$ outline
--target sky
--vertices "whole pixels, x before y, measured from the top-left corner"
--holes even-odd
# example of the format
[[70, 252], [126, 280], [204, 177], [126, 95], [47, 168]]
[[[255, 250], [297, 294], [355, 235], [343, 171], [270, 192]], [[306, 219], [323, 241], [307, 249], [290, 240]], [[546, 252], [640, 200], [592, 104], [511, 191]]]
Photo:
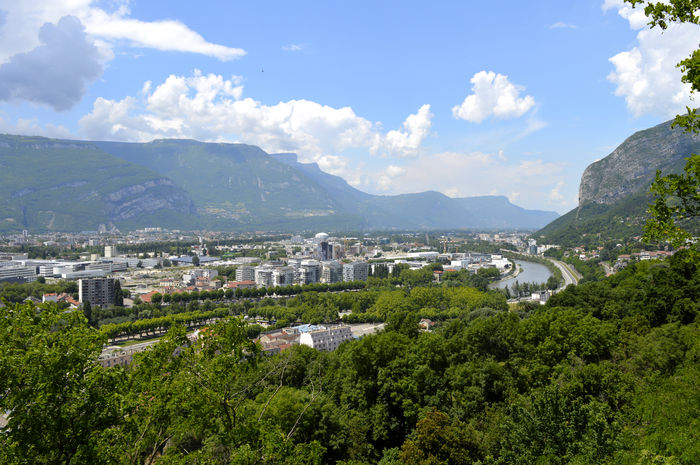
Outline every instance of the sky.
[[700, 25], [674, 25], [665, 31], [649, 30], [644, 12], [622, 4], [622, 0], [480, 1], [279, 1], [41, 0], [0, 0], [0, 132], [76, 139], [145, 142], [165, 137], [256, 144], [269, 153], [296, 152], [301, 162], [317, 162], [323, 170], [342, 177], [356, 188], [374, 194], [395, 194], [436, 190], [450, 196], [505, 195], [516, 205], [565, 213], [577, 205], [579, 180], [586, 166], [607, 155], [634, 132], [664, 122], [694, 103], [688, 86], [681, 83], [676, 64], [700, 44]]

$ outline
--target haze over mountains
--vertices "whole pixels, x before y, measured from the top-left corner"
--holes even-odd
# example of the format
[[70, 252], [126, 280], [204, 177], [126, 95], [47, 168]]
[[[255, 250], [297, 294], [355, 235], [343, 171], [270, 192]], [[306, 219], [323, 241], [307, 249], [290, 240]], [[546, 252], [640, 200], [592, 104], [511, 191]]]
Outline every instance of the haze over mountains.
[[634, 133], [605, 158], [589, 165], [583, 173], [579, 190], [579, 206], [555, 220], [536, 234], [542, 241], [570, 246], [586, 242], [586, 238], [599, 237], [616, 241], [643, 234], [647, 208], [652, 199], [649, 189], [655, 177], [656, 169], [661, 170], [665, 174], [682, 172], [685, 162], [685, 158], [700, 151], [700, 135], [686, 132], [683, 128], [671, 128], [671, 120], [650, 128]]
[[0, 230], [47, 230], [62, 231], [93, 230], [102, 225], [124, 229], [154, 226], [183, 229], [242, 230], [271, 230], [288, 231], [314, 229], [345, 230], [369, 229], [504, 228], [536, 229], [556, 218], [558, 213], [523, 209], [498, 196], [451, 198], [434, 191], [411, 194], [385, 196], [373, 195], [355, 189], [341, 178], [321, 171], [316, 164], [299, 163], [295, 154], [268, 154], [255, 146], [240, 144], [205, 143], [192, 140], [158, 140], [148, 143], [93, 142], [1, 135], [0, 143]]

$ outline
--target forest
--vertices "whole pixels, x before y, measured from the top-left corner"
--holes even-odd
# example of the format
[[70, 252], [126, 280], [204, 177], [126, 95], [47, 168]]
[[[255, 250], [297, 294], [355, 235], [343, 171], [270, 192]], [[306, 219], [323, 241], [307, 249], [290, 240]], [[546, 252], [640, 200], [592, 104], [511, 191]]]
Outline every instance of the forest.
[[[82, 311], [67, 312], [51, 304], [9, 303], [0, 310], [0, 410], [7, 412], [7, 426], [0, 432], [0, 463], [225, 464], [491, 464], [536, 463], [695, 464], [700, 457], [700, 363], [699, 311], [700, 273], [695, 255], [683, 250], [664, 262], [637, 262], [609, 278], [570, 287], [552, 297], [545, 306], [508, 307], [502, 294], [481, 291], [458, 282], [449, 287], [376, 288], [357, 292], [300, 294], [291, 308], [349, 308], [359, 315], [370, 313], [387, 322], [384, 332], [344, 343], [335, 352], [320, 352], [301, 345], [274, 356], [265, 356], [249, 337], [250, 327], [226, 308], [212, 309], [221, 319], [205, 328], [194, 344], [187, 339], [183, 322], [173, 322], [161, 342], [135, 358], [130, 367], [102, 368], [97, 361], [106, 340], [105, 332], [91, 326]], [[435, 313], [442, 316], [432, 332], [419, 331], [418, 317]], [[287, 306], [268, 302], [248, 312], [286, 311]]]

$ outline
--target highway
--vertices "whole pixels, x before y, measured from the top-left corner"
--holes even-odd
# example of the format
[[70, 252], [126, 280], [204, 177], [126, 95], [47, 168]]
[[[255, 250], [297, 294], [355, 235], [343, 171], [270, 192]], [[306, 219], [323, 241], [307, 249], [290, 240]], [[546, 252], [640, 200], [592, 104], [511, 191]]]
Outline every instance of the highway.
[[569, 265], [563, 262], [549, 258], [550, 261], [561, 270], [564, 281], [564, 288], [570, 284], [577, 284], [581, 278], [580, 274]]

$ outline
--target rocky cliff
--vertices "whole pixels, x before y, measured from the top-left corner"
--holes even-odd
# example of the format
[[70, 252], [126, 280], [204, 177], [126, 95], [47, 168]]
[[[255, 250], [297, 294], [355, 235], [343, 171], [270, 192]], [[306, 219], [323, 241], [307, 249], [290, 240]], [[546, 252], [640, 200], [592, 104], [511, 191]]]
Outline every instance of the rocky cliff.
[[608, 156], [588, 166], [583, 173], [579, 191], [579, 205], [594, 203], [610, 205], [630, 195], [647, 189], [653, 180], [657, 169], [667, 172], [678, 171], [685, 163], [684, 158], [700, 150], [700, 135], [688, 133], [681, 128], [671, 128], [671, 122], [669, 121], [649, 129], [637, 132], [627, 139]]
[[90, 143], [78, 141], [59, 141], [32, 137], [0, 135], [0, 230], [19, 230], [23, 229], [65, 231], [95, 229], [101, 224], [131, 227], [167, 224], [174, 226], [196, 220], [196, 209], [190, 196], [172, 180], [145, 168], [109, 155]]

